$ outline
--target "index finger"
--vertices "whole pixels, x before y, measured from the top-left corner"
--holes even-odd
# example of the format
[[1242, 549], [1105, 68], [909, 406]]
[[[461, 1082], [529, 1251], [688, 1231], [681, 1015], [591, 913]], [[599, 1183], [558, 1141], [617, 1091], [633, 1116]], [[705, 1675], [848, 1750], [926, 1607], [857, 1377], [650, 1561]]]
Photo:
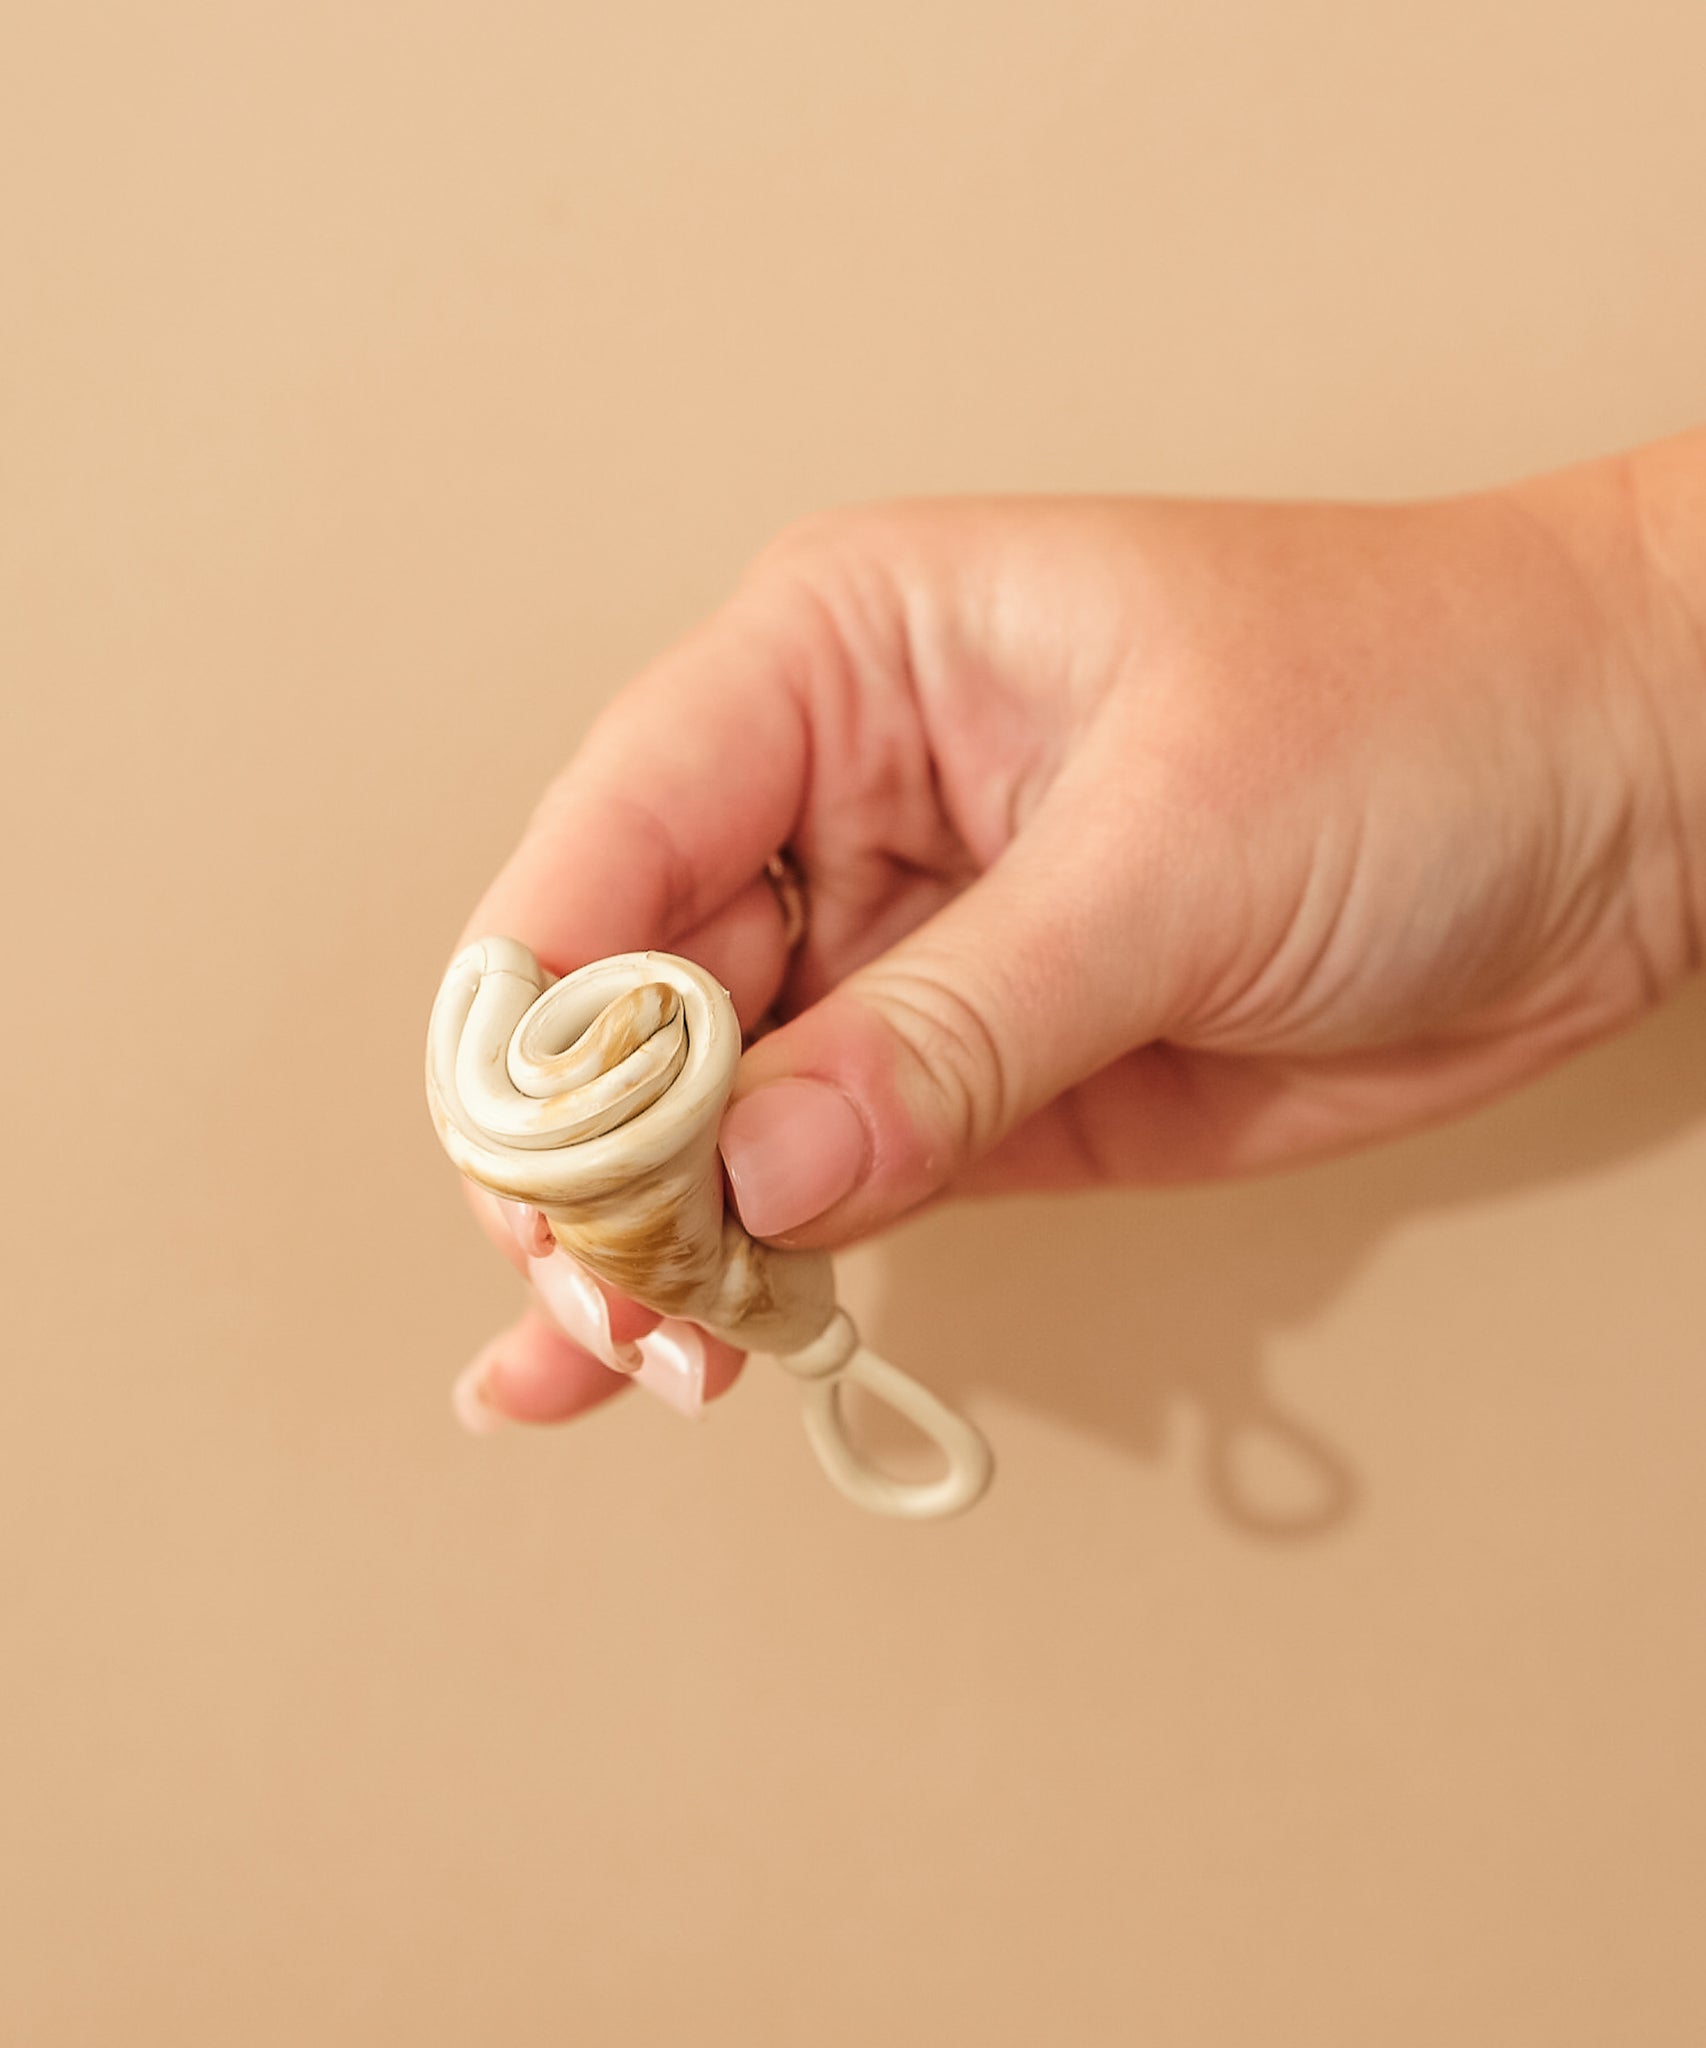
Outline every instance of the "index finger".
[[732, 603], [627, 686], [602, 713], [579, 750], [548, 787], [516, 849], [483, 896], [459, 944], [490, 933], [518, 938], [557, 974], [616, 952], [662, 948], [713, 919], [748, 886], [795, 829], [811, 760], [801, 670], [821, 657], [822, 628], [807, 607], [749, 598]]

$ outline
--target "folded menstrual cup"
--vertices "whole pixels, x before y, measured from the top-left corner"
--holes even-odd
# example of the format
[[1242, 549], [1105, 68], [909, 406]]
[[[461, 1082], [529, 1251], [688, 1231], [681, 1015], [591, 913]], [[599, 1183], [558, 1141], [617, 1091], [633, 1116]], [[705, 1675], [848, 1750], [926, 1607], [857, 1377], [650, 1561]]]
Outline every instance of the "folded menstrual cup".
[[[717, 1133], [742, 1045], [729, 995], [703, 969], [674, 955], [648, 952], [612, 956], [553, 981], [519, 941], [489, 937], [467, 948], [450, 964], [433, 1009], [427, 1048], [427, 1096], [441, 1141], [461, 1172], [498, 1195], [540, 1210], [558, 1244], [588, 1271], [663, 1316], [692, 1321], [740, 1348], [768, 1352], [801, 1381], [807, 1432], [829, 1476], [851, 1499], [877, 1512], [914, 1517], [944, 1516], [970, 1505], [988, 1484], [992, 1458], [981, 1435], [915, 1381], [861, 1347], [852, 1323], [835, 1302], [833, 1268], [827, 1253], [774, 1248], [750, 1237], [725, 1205]], [[870, 1463], [848, 1437], [839, 1391], [850, 1382], [892, 1406], [940, 1446], [949, 1464], [944, 1476], [921, 1482], [900, 1481]]]

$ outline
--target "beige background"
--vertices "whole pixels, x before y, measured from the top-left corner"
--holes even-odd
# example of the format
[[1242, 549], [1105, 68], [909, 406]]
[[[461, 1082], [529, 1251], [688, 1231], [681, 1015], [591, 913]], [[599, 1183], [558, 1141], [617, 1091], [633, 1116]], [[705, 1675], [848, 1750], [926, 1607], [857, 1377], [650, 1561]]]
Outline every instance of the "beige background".
[[972, 487], [1391, 494], [1474, 483], [1657, 434], [1706, 412], [1706, 16], [1687, 0], [1431, 0], [1429, 5], [865, 0], [862, 6], [195, 4], [11, 8], [0, 66], [0, 609], [8, 892], [0, 1587], [7, 1649], [0, 1775], [0, 2039], [37, 2045], [602, 2043], [1679, 2044], [1705, 2039], [1705, 1003], [1699, 990], [1641, 1033], [1476, 1122], [1345, 1165], [1239, 1189], [943, 1215], [854, 1260], [851, 1285], [895, 1355], [956, 1389], [999, 1441], [999, 1490], [965, 1523], [926, 1532], [858, 1518], [810, 1467], [786, 1385], [760, 1371], [697, 1430], [634, 1400], [566, 1434], [471, 1443], [448, 1420], [451, 1372], [513, 1304], [510, 1279], [469, 1230], [420, 1103], [419, 1039], [443, 954], [545, 775], [624, 674], [705, 608], [787, 517], [850, 497]]

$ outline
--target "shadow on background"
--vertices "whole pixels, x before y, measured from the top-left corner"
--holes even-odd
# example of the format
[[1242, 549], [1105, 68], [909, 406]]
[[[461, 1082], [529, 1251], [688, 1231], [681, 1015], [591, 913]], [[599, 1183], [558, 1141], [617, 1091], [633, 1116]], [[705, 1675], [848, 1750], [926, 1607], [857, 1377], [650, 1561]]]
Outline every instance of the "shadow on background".
[[[1270, 1338], [1315, 1320], [1392, 1229], [1419, 1214], [1591, 1173], [1637, 1156], [1706, 1116], [1706, 988], [1696, 987], [1641, 1028], [1474, 1118], [1341, 1162], [1227, 1188], [968, 1204], [927, 1217], [886, 1244], [873, 1338], [902, 1360], [930, 1360], [928, 1381], [951, 1402], [990, 1388], [1148, 1459], [1159, 1457], [1171, 1407], [1195, 1409], [1203, 1425], [1202, 1481], [1212, 1506], [1251, 1538], [1294, 1542], [1328, 1533], [1356, 1513], [1361, 1486], [1353, 1459], [1320, 1427], [1283, 1407], [1270, 1386]], [[904, 1448], [863, 1415], [858, 1424], [880, 1457], [913, 1465]]]

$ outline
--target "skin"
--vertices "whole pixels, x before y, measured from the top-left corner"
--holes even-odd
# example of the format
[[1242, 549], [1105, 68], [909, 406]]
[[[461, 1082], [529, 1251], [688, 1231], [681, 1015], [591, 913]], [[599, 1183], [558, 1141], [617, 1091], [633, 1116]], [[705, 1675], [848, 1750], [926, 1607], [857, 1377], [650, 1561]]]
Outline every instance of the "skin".
[[[729, 987], [749, 1033], [735, 1101], [784, 1076], [829, 1080], [855, 1105], [866, 1142], [856, 1185], [782, 1241], [840, 1246], [942, 1195], [1198, 1180], [1263, 1170], [1366, 1144], [1477, 1105], [1641, 1017], [1699, 967], [1706, 920], [1706, 432], [1506, 488], [1427, 504], [1370, 507], [1067, 500], [908, 504], [811, 520], [768, 549], [721, 611], [616, 697], [558, 778], [467, 927], [519, 936], [557, 973], [610, 952], [658, 946], [701, 960]], [[522, 1420], [561, 1420], [621, 1385], [532, 1312], [483, 1355], [486, 1405]], [[790, 954], [763, 863], [784, 844], [803, 866], [811, 913], [804, 943]], [[613, 1335], [642, 1334], [651, 1314], [615, 1299]], [[495, 1242], [520, 1263], [512, 1228], [481, 1198]], [[715, 1361], [714, 1392], [739, 1368], [732, 1352]]]

